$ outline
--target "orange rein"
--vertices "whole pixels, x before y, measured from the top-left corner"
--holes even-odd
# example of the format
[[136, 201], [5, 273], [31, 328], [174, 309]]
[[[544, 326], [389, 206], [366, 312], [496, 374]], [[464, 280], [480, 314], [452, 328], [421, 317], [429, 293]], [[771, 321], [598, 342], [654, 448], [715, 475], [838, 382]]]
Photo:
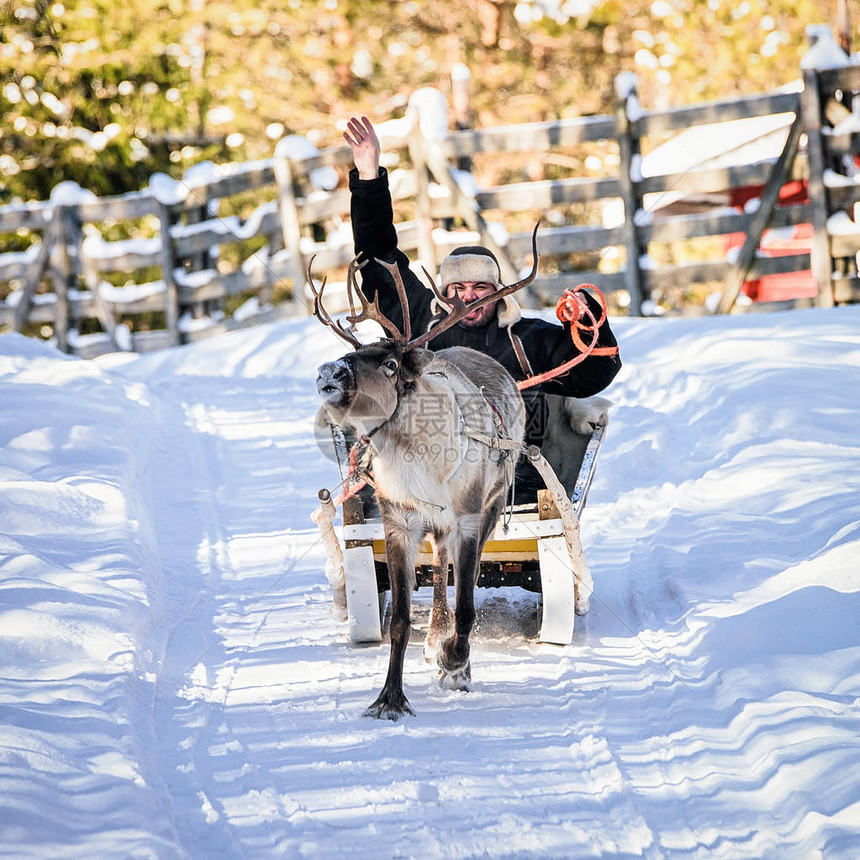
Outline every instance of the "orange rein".
[[[569, 322], [571, 326], [571, 337], [580, 354], [551, 370], [530, 377], [517, 383], [517, 389], [523, 390], [550, 380], [565, 373], [591, 355], [613, 356], [619, 352], [617, 347], [596, 347], [599, 336], [599, 328], [607, 318], [607, 304], [601, 291], [592, 284], [583, 284], [576, 285], [572, 292], [562, 296], [556, 306], [556, 316], [562, 322]], [[601, 305], [601, 314], [598, 320], [588, 306], [583, 309], [574, 294], [587, 289], [594, 290]], [[579, 331], [592, 333], [591, 343], [586, 345]], [[589, 321], [582, 322], [582, 314], [583, 310]]]

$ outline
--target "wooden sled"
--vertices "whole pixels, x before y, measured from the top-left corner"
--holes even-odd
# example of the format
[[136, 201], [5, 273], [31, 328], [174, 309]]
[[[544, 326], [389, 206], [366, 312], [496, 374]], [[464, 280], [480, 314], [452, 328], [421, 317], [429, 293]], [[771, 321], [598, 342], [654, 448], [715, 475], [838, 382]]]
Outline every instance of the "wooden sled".
[[[541, 452], [558, 484], [539, 491], [536, 504], [514, 506], [510, 518], [502, 516], [480, 559], [479, 587], [518, 587], [543, 595], [539, 641], [565, 645], [572, 641], [576, 609], [587, 605], [592, 583], [581, 548], [578, 523], [595, 471], [597, 454], [605, 434], [608, 401], [598, 398], [580, 400], [549, 396], [550, 422]], [[332, 525], [335, 510], [327, 490], [320, 491], [321, 507], [314, 515], [325, 540], [327, 556], [326, 573], [332, 586], [335, 613], [348, 621], [351, 642], [379, 642], [382, 638], [382, 610], [389, 585], [383, 526], [368, 494], [352, 496], [343, 503], [343, 524], [339, 538]], [[426, 541], [416, 560], [416, 587], [432, 586], [432, 546]], [[574, 570], [589, 589], [577, 604]]]

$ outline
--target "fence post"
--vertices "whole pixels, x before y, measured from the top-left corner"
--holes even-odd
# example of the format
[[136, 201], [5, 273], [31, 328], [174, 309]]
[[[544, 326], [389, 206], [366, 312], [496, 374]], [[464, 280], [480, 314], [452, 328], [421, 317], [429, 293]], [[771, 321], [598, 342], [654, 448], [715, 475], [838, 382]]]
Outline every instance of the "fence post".
[[424, 138], [437, 136], [440, 131], [443, 135], [447, 133], [447, 106], [443, 94], [437, 90], [427, 87], [416, 91], [410, 99], [407, 114], [411, 119], [411, 126], [408, 139], [408, 150], [417, 182], [416, 201], [417, 205], [416, 218], [418, 256], [429, 271], [436, 272], [436, 254], [432, 236], [433, 226], [429, 188], [430, 182]]
[[44, 230], [38, 252], [35, 259], [29, 264], [24, 276], [20, 299], [14, 311], [13, 330], [19, 333], [27, 321], [32, 298], [45, 271], [49, 265], [52, 256], [54, 245], [59, 239], [60, 234], [59, 227], [58, 211], [55, 209], [49, 222]]
[[158, 200], [157, 210], [160, 226], [162, 269], [163, 278], [165, 285], [165, 318], [169, 345], [174, 346], [180, 342], [179, 327], [179, 290], [175, 274], [176, 262], [172, 241], [171, 226], [172, 218], [170, 208], [164, 200]]
[[[452, 108], [454, 120], [454, 126], [457, 131], [472, 130], [474, 119], [471, 100], [471, 73], [468, 67], [463, 63], [456, 63], [451, 71], [452, 91]], [[457, 163], [457, 169], [467, 171], [472, 171], [472, 159], [468, 156], [462, 156]]]
[[56, 246], [58, 259], [52, 262], [52, 276], [56, 298], [55, 307], [54, 332], [58, 350], [69, 353], [69, 334], [71, 318], [71, 304], [69, 300], [69, 290], [77, 285], [81, 231], [77, 205], [58, 204], [56, 209], [58, 242]]
[[118, 349], [118, 344], [116, 338], [116, 322], [114, 314], [109, 304], [101, 295], [101, 282], [98, 269], [87, 254], [85, 240], [80, 245], [80, 271], [85, 285], [91, 294], [96, 310], [96, 315], [109, 338], [111, 345], [114, 350]]
[[833, 265], [827, 227], [828, 211], [827, 190], [824, 184], [824, 173], [826, 168], [821, 128], [823, 112], [821, 101], [818, 73], [815, 69], [806, 69], [803, 73], [804, 88], [801, 94], [801, 111], [807, 138], [807, 156], [809, 172], [808, 189], [813, 229], [813, 238], [811, 250], [811, 267], [818, 287], [817, 304], [822, 307], [833, 306], [832, 270]]
[[296, 197], [294, 175], [291, 163], [282, 144], [287, 139], [282, 139], [276, 147], [274, 157], [274, 169], [277, 186], [279, 216], [283, 237], [284, 246], [290, 254], [288, 270], [292, 283], [292, 300], [295, 310], [308, 313], [308, 307], [304, 297], [305, 264], [301, 249], [301, 226], [298, 203]]
[[640, 257], [645, 251], [636, 217], [642, 208], [642, 196], [639, 188], [641, 180], [641, 161], [640, 140], [634, 132], [634, 123], [640, 110], [637, 94], [637, 79], [632, 73], [621, 73], [615, 78], [616, 96], [615, 120], [620, 159], [619, 180], [625, 213], [625, 243], [627, 258], [624, 275], [626, 288], [630, 297], [630, 313], [639, 317], [642, 313], [642, 304], [647, 297], [643, 283], [640, 265]]
[[517, 269], [507, 250], [496, 241], [482, 215], [474, 194], [463, 190], [442, 150], [441, 142], [447, 135], [447, 118], [446, 105], [442, 94], [431, 88], [424, 88], [413, 95], [419, 97], [409, 104], [416, 112], [416, 120], [410, 140], [410, 152], [420, 163], [418, 178], [419, 198], [426, 197], [427, 224], [426, 231], [426, 241], [430, 244], [427, 253], [435, 269], [435, 250], [432, 240], [432, 222], [430, 218], [429, 177], [448, 189], [455, 211], [470, 229], [478, 233], [481, 241], [497, 258], [503, 280], [514, 281], [519, 277]]

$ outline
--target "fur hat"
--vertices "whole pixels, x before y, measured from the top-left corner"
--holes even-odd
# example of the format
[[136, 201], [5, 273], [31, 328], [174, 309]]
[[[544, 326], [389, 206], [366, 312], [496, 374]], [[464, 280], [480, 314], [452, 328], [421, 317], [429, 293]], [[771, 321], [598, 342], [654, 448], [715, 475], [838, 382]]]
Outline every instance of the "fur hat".
[[[456, 283], [483, 283], [492, 284], [498, 289], [502, 286], [501, 282], [500, 267], [494, 254], [489, 250], [481, 246], [462, 246], [457, 248], [441, 261], [440, 276], [443, 295], [449, 285]], [[520, 306], [511, 296], [505, 296], [498, 304], [497, 321], [500, 327], [506, 328], [511, 326], [521, 318]], [[432, 308], [434, 313], [446, 311], [434, 297]]]

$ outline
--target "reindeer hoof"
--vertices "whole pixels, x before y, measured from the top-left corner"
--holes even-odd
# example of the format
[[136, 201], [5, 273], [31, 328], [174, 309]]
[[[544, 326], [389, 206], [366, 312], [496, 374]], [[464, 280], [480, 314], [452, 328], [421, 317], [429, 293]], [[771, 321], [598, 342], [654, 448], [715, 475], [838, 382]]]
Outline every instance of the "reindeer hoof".
[[589, 610], [590, 602], [589, 598], [587, 597], [581, 599], [577, 598], [575, 601], [574, 611], [577, 616], [583, 616], [587, 614]]
[[363, 712], [363, 716], [378, 719], [387, 719], [394, 722], [398, 721], [405, 713], [415, 717], [415, 713], [405, 696], [402, 693], [398, 695], [387, 695], [383, 693], [378, 697], [376, 701]]
[[470, 692], [473, 688], [471, 682], [471, 666], [469, 661], [463, 666], [457, 669], [449, 670], [443, 666], [440, 657], [439, 662], [440, 671], [439, 674], [439, 684], [442, 689], [457, 691]]

